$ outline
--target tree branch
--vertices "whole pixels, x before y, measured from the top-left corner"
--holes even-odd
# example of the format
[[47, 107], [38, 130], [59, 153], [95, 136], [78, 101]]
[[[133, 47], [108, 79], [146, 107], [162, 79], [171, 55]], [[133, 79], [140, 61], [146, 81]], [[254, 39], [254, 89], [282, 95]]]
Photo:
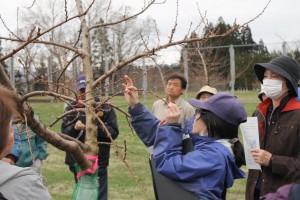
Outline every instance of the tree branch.
[[105, 27], [118, 24], [122, 22], [130, 20], [135, 18], [143, 13], [153, 4], [154, 4], [155, 0], [151, 0], [151, 2], [144, 7], [141, 11], [135, 14], [128, 17], [124, 17], [124, 18], [114, 22], [107, 23], [97, 24], [90, 27], [89, 30], [90, 32], [93, 29], [103, 27]]
[[59, 23], [45, 31], [40, 33], [41, 32], [37, 32], [37, 35], [34, 37], [29, 37], [27, 41], [15, 49], [11, 52], [0, 58], [0, 62], [3, 61], [12, 56], [21, 50], [29, 44], [31, 43], [40, 37], [51, 31], [56, 28], [59, 27], [64, 24], [76, 18], [84, 16], [87, 13], [94, 2], [96, 0], [93, 0], [93, 1], [87, 9], [82, 13], [72, 17], [64, 21]]

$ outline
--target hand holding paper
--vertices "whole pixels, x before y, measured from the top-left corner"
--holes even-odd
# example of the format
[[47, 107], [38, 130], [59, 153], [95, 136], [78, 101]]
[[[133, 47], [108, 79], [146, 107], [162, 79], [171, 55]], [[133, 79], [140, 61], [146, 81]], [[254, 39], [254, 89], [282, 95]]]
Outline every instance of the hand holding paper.
[[[255, 149], [255, 151], [253, 152], [260, 152], [259, 134], [258, 129], [258, 124], [257, 117], [248, 117], [247, 120], [247, 122], [241, 124], [240, 127], [242, 132], [243, 138], [244, 152], [245, 150], [246, 165], [248, 169], [254, 169], [261, 170], [261, 168], [260, 164], [258, 164], [254, 158], [253, 158], [251, 150]], [[254, 154], [257, 155], [256, 153]]]

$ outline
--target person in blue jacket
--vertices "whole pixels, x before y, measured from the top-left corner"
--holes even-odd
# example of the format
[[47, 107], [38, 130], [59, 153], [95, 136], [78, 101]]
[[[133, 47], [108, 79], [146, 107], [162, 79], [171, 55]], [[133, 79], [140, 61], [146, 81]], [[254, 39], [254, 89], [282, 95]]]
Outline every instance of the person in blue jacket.
[[166, 111], [167, 115], [167, 119], [166, 124], [159, 126], [159, 120], [143, 105], [138, 100], [138, 94], [137, 90], [133, 85], [132, 81], [129, 77], [125, 75], [126, 84], [122, 84], [125, 88], [124, 96], [129, 106], [129, 112], [131, 116], [131, 123], [137, 134], [147, 147], [149, 147], [154, 144], [153, 150], [157, 171], [175, 182], [183, 188], [196, 194], [199, 199], [222, 199], [222, 195], [223, 191], [232, 186], [235, 178], [245, 178], [245, 173], [238, 168], [245, 163], [243, 147], [238, 138], [238, 126], [248, 118], [244, 107], [240, 101], [234, 96], [224, 93], [219, 93], [213, 96], [204, 102], [196, 99], [190, 100], [190, 104], [196, 108], [195, 119], [192, 133], [207, 137], [194, 144], [194, 151], [188, 153], [184, 155], [181, 147], [183, 131], [180, 124], [177, 123], [180, 114], [180, 110], [177, 105], [170, 102]]
[[8, 163], [13, 165], [18, 161], [20, 156], [21, 156], [21, 152], [22, 153], [20, 148], [21, 142], [20, 136], [17, 133], [17, 128], [15, 124], [13, 125], [14, 133], [14, 144], [12, 149], [10, 153], [3, 158], [2, 160]]
[[[196, 93], [195, 99], [197, 99], [203, 101], [207, 101], [207, 100], [218, 92], [217, 89], [212, 87], [208, 85], [206, 85], [202, 87], [201, 88], [197, 94]], [[185, 122], [185, 125], [183, 129], [184, 134], [188, 134], [192, 141], [193, 142], [197, 140], [201, 139], [201, 136], [193, 134], [192, 135], [193, 124], [195, 119], [195, 115], [194, 115]]]

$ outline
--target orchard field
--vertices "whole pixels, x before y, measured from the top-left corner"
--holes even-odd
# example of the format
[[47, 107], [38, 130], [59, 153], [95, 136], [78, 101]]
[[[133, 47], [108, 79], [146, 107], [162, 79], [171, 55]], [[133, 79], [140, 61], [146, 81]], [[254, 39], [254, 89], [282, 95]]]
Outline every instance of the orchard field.
[[[116, 143], [123, 148], [126, 140], [127, 152], [126, 160], [130, 164], [131, 170], [135, 173], [138, 178], [138, 185], [136, 181], [131, 175], [128, 168], [124, 164], [117, 156], [113, 148], [111, 148], [111, 156], [109, 170], [109, 199], [116, 199], [124, 200], [128, 199], [135, 200], [150, 200], [154, 199], [154, 195], [152, 185], [152, 181], [148, 161], [148, 155], [146, 149], [140, 140], [130, 128], [124, 115], [120, 112], [116, 111], [118, 116], [118, 122], [120, 133]], [[51, 145], [48, 145], [48, 150], [49, 156], [43, 163], [43, 173], [49, 190], [53, 198], [57, 200], [70, 200], [74, 186], [74, 182], [72, 173], [68, 169], [67, 165], [64, 164], [64, 157], [65, 153], [55, 148]], [[49, 125], [58, 116], [63, 112], [63, 103], [31, 103], [37, 114], [39, 114], [44, 124]], [[248, 114], [250, 117], [259, 101], [257, 98], [257, 92], [252, 92], [236, 92], [235, 94], [244, 104]], [[235, 181], [234, 186], [228, 190], [227, 199], [244, 199], [246, 179]], [[111, 103], [117, 106], [122, 110], [127, 111], [127, 106], [123, 99], [123, 95], [112, 99]], [[147, 96], [145, 103], [149, 108], [156, 99], [153, 97]], [[54, 130], [60, 131], [60, 122], [54, 126]], [[187, 98], [192, 98], [196, 95], [193, 93], [189, 93]], [[247, 172], [245, 165], [241, 168], [246, 172]]]

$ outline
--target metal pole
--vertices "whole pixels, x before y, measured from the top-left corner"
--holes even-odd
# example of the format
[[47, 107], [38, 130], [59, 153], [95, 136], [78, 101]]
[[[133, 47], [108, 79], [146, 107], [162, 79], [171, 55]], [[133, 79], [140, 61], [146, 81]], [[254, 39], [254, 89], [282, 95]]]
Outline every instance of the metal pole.
[[10, 78], [12, 86], [15, 88], [15, 79], [14, 64], [14, 56], [12, 56], [11, 59], [10, 76]]
[[283, 55], [286, 56], [287, 56], [287, 42], [283, 42], [282, 47]]
[[26, 66], [24, 69], [24, 74], [26, 86], [25, 87], [25, 92], [24, 90], [25, 94], [29, 92], [29, 76], [28, 78], [29, 75], [28, 74], [29, 66]]
[[53, 57], [51, 53], [48, 59], [48, 89], [51, 90], [52, 90], [52, 81], [53, 81], [52, 77], [52, 73], [53, 69], [52, 70], [53, 66]]
[[145, 63], [145, 58], [143, 58], [143, 64], [142, 68], [143, 76], [143, 89], [145, 92], [143, 94], [143, 99], [145, 103], [147, 100], [147, 94], [146, 92], [148, 87], [147, 80], [147, 69]]
[[233, 45], [230, 45], [229, 49], [230, 57], [230, 69], [231, 79], [230, 83], [231, 89], [231, 94], [234, 95], [235, 81], [235, 54], [234, 50]]
[[[108, 95], [109, 86], [108, 88], [109, 82], [109, 78], [108, 76], [105, 80], [105, 94], [106, 100], [108, 98], [109, 94]], [[109, 70], [108, 61], [108, 57], [106, 54], [105, 61], [105, 73]]]
[[188, 60], [187, 49], [184, 49], [183, 52], [183, 59], [184, 71], [184, 75], [187, 81], [187, 86], [185, 92], [185, 99], [189, 98], [187, 97], [188, 91], [189, 82], [188, 71]]

